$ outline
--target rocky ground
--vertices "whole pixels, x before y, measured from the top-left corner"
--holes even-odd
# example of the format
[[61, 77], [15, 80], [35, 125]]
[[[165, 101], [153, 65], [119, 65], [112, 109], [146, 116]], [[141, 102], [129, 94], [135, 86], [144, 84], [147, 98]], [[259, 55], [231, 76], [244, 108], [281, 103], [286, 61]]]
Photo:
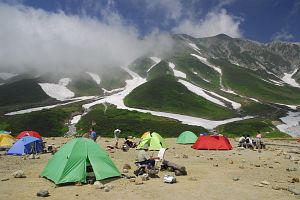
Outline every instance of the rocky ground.
[[[50, 154], [41, 154], [38, 158], [32, 159], [15, 156], [6, 156], [1, 151], [0, 162], [0, 199], [32, 199], [39, 198], [36, 193], [42, 190], [48, 190], [49, 194], [48, 199], [165, 199], [229, 199], [233, 200], [248, 199], [300, 199], [300, 185], [299, 181], [300, 175], [300, 144], [294, 141], [272, 140], [264, 141], [268, 143], [267, 148], [260, 153], [249, 149], [241, 150], [237, 147], [237, 142], [231, 139], [231, 142], [234, 147], [232, 151], [214, 151], [194, 150], [188, 145], [177, 145], [174, 138], [165, 140], [170, 148], [166, 151], [165, 159], [174, 163], [185, 166], [188, 174], [185, 176], [176, 176], [177, 182], [172, 184], [163, 183], [163, 177], [166, 175], [174, 175], [174, 172], [163, 171], [158, 174], [159, 178], [150, 178], [149, 180], [143, 181], [139, 178], [135, 180], [123, 178], [115, 178], [103, 181], [98, 186], [86, 184], [79, 186], [71, 185], [56, 187], [51, 181], [38, 177], [52, 155]], [[137, 151], [131, 148], [128, 152], [117, 150], [109, 155], [122, 173], [124, 164], [128, 164], [132, 166], [125, 175], [129, 176], [133, 176], [133, 172], [136, 168], [134, 163]], [[47, 142], [62, 146], [61, 145], [69, 140], [68, 138], [46, 138]], [[97, 141], [103, 149], [108, 145], [113, 143], [111, 139], [105, 138], [101, 138]], [[23, 170], [25, 178], [14, 178], [12, 174], [18, 170]], [[106, 185], [106, 189], [100, 189], [102, 184]], [[158, 152], [150, 152], [156, 156]]]

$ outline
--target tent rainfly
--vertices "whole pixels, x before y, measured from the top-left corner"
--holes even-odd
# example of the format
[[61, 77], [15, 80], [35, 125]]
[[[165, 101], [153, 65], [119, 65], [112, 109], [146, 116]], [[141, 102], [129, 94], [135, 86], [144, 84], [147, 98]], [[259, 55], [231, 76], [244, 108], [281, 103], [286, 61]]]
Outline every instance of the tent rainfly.
[[16, 141], [12, 147], [8, 150], [7, 155], [19, 155], [30, 154], [34, 154], [42, 152], [42, 141], [41, 139], [29, 136], [26, 136]]
[[2, 133], [4, 134], [0, 134], [0, 148], [8, 148], [12, 146], [15, 141], [16, 141], [14, 137], [9, 134], [8, 134]]
[[176, 141], [177, 144], [194, 144], [198, 137], [192, 132], [190, 131], [185, 131], [183, 132], [179, 135], [179, 136]]
[[226, 137], [222, 136], [199, 136], [197, 140], [192, 146], [192, 148], [196, 149], [209, 150], [231, 150], [232, 148], [232, 147], [229, 141]]
[[116, 177], [121, 175], [119, 171], [115, 165], [103, 149], [100, 148], [99, 145], [90, 139], [86, 138], [75, 138], [67, 143], [51, 158], [41, 174], [42, 177], [45, 177], [51, 180], [56, 184], [68, 183], [77, 182], [81, 182], [86, 183], [87, 175], [87, 166], [91, 165], [93, 172], [95, 176], [96, 180], [100, 180], [112, 177]]
[[144, 137], [137, 147], [137, 149], [142, 149], [146, 143], [147, 144], [149, 145], [149, 150], [155, 150], [153, 151], [160, 150], [162, 148], [167, 148], [167, 146], [164, 140], [158, 133], [154, 132]]

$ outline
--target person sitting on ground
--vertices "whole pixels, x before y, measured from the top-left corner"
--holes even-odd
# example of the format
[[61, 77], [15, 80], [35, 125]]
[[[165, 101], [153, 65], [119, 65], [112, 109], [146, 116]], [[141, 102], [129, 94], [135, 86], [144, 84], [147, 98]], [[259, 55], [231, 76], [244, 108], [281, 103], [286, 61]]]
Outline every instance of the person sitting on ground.
[[245, 139], [246, 147], [247, 148], [255, 149], [254, 148], [254, 144], [253, 146], [252, 140], [248, 134]]
[[125, 137], [125, 139], [124, 144], [128, 146], [130, 148], [135, 148], [136, 147], [136, 143], [132, 141], [133, 140], [128, 137]]
[[245, 147], [246, 139], [244, 135], [239, 138], [239, 142], [238, 147]]
[[138, 150], [137, 158], [137, 162], [141, 165], [147, 165], [149, 169], [150, 168], [153, 168], [155, 165], [155, 159], [159, 159], [159, 157], [149, 156], [150, 155], [146, 152], [150, 149], [149, 148], [148, 144], [146, 144], [142, 147], [144, 148], [140, 150]]

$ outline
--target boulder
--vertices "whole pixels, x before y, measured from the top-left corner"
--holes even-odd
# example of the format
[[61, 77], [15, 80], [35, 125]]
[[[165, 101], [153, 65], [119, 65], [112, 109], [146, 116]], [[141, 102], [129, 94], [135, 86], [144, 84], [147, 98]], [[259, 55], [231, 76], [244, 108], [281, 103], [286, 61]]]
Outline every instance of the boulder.
[[40, 190], [39, 193], [38, 191], [36, 195], [40, 197], [48, 197], [49, 195], [49, 194], [48, 190]]
[[99, 181], [95, 181], [94, 184], [95, 188], [98, 189], [103, 189], [105, 186]]
[[128, 164], [124, 164], [123, 167], [123, 169], [128, 169], [126, 170], [131, 169], [131, 166]]
[[11, 175], [15, 178], [24, 178], [27, 176], [24, 175], [24, 171], [22, 170], [18, 170], [16, 171]]

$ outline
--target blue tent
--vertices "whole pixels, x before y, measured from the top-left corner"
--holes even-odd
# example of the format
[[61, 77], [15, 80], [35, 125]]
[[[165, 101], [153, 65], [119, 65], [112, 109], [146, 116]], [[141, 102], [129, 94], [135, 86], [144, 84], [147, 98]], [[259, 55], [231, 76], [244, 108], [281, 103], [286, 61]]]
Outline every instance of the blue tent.
[[38, 138], [30, 136], [26, 136], [20, 139], [16, 142], [14, 144], [8, 151], [7, 154], [10, 155], [19, 155], [30, 154], [34, 154], [42, 152], [42, 140]]

